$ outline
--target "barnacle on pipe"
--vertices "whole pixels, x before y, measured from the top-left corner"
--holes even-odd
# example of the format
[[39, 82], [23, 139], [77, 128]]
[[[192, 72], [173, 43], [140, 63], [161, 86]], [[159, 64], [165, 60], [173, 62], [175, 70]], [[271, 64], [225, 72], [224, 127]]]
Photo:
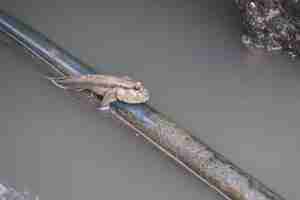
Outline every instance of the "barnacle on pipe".
[[300, 56], [300, 2], [297, 0], [235, 0], [241, 13], [242, 22], [244, 26], [244, 30], [242, 38], [242, 42], [249, 47], [263, 48], [269, 51], [280, 51], [287, 54], [293, 58]]

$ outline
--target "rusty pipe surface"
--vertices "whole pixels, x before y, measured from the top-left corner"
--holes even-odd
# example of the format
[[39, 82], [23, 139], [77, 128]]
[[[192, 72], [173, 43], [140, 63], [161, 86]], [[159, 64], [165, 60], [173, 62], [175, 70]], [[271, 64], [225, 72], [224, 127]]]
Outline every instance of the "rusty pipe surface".
[[[158, 111], [147, 104], [128, 104], [120, 102], [115, 102], [111, 104], [111, 114], [119, 119], [140, 134], [147, 140], [209, 186], [226, 199], [237, 200], [285, 200], [280, 195], [270, 189], [261, 182], [234, 164], [219, 153], [215, 151], [202, 141], [194, 136], [187, 130], [179, 126], [171, 119]], [[70, 75], [93, 74], [97, 72], [77, 58], [76, 58], [43, 35], [14, 17], [9, 15], [1, 10], [0, 15], [0, 31], [9, 37], [19, 45], [52, 68], [57, 75]]]

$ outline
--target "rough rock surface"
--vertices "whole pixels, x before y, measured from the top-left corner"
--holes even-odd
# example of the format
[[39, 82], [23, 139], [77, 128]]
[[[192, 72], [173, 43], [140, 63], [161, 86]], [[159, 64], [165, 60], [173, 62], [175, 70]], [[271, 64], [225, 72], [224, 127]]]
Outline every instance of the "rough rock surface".
[[263, 48], [269, 51], [281, 51], [287, 54], [293, 58], [300, 56], [300, 0], [235, 0], [240, 10], [244, 27], [244, 33], [242, 37], [242, 42], [249, 47]]

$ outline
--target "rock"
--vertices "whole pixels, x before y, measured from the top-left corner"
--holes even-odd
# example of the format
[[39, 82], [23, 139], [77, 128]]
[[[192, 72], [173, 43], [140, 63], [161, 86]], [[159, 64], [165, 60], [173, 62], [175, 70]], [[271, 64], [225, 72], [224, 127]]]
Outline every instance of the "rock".
[[244, 33], [242, 37], [242, 41], [247, 47], [263, 48], [269, 51], [281, 51], [294, 58], [300, 56], [300, 47], [299, 43], [300, 37], [300, 0], [236, 0], [236, 2], [240, 11], [242, 20], [244, 27]]

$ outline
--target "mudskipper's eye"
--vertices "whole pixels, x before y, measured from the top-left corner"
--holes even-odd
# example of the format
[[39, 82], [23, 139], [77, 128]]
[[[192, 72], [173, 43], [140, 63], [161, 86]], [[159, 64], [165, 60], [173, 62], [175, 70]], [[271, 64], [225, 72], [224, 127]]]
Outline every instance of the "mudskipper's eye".
[[143, 86], [142, 82], [136, 82], [134, 89], [139, 90], [143, 88]]

